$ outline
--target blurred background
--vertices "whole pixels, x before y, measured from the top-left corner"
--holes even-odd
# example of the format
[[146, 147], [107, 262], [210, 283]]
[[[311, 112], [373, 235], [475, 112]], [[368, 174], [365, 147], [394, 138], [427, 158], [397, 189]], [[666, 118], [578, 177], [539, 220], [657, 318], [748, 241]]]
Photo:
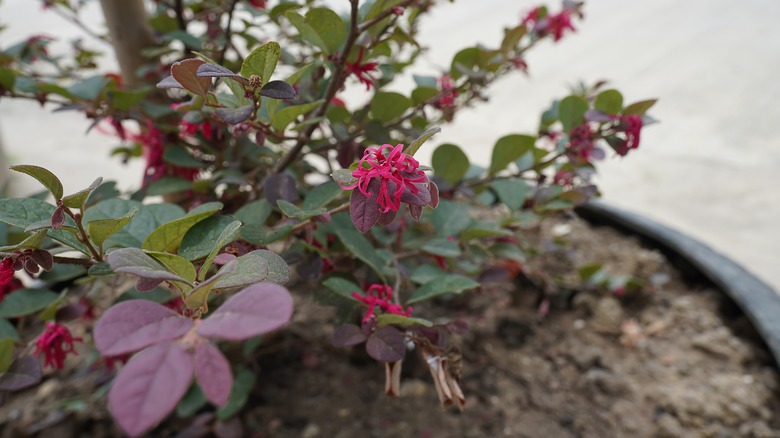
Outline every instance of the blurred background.
[[[509, 133], [535, 132], [541, 112], [579, 82], [605, 80], [622, 91], [627, 102], [659, 97], [660, 101], [649, 113], [661, 122], [643, 129], [640, 149], [626, 158], [610, 157], [600, 163], [598, 180], [605, 202], [640, 213], [694, 236], [734, 259], [780, 291], [780, 194], [776, 188], [780, 170], [780, 139], [775, 131], [780, 121], [780, 81], [776, 80], [780, 63], [780, 0], [708, 0], [627, 2], [619, 0], [592, 0], [585, 5], [585, 20], [575, 24], [577, 31], [556, 43], [546, 41], [527, 55], [530, 78], [519, 73], [500, 80], [490, 91], [488, 102], [462, 112], [418, 155], [425, 164], [436, 144], [446, 142], [461, 145], [476, 164], [488, 164], [490, 148], [497, 139]], [[86, 186], [98, 176], [119, 180], [120, 187], [131, 188], [140, 182], [143, 166], [139, 159], [126, 166], [107, 155], [117, 141], [96, 131], [85, 134], [90, 122], [77, 113], [54, 114], [34, 102], [4, 99], [0, 100], [0, 134], [10, 163], [40, 164], [61, 177], [68, 191]], [[500, 43], [503, 27], [518, 23], [522, 15], [540, 2], [523, 0], [460, 0], [452, 4], [441, 0], [423, 28], [419, 38], [430, 50], [419, 66], [419, 74], [437, 74], [446, 69], [456, 50], [478, 42], [491, 47]], [[71, 39], [83, 37], [85, 44], [107, 52], [102, 69], [116, 71], [109, 47], [90, 40], [82, 31], [54, 13], [43, 11], [38, 0], [4, 0], [0, 5], [0, 23], [8, 27], [0, 36], [1, 48], [40, 32], [59, 38], [50, 48], [66, 50]], [[16, 178], [12, 186], [12, 195], [21, 195], [40, 190], [30, 178]], [[85, 21], [100, 33], [103, 20], [95, 1], [84, 13]], [[549, 1], [552, 11], [561, 5]]]

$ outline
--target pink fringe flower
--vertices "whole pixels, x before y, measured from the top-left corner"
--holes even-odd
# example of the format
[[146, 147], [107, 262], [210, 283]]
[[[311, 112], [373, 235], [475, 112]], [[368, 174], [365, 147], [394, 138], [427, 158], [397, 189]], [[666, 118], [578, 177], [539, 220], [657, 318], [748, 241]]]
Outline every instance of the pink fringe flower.
[[0, 262], [0, 287], [10, 283], [14, 277], [15, 270], [14, 269], [14, 260], [10, 257], [2, 259]]
[[611, 118], [618, 121], [617, 130], [625, 133], [625, 139], [615, 149], [619, 155], [624, 156], [629, 152], [629, 150], [638, 148], [640, 141], [640, 133], [643, 123], [641, 116], [633, 115], [626, 116], [624, 115], [612, 115]]
[[532, 30], [536, 32], [542, 37], [551, 34], [556, 42], [562, 39], [566, 30], [575, 31], [572, 21], [572, 14], [573, 10], [569, 8], [565, 8], [557, 14], [548, 14], [542, 17], [542, 10], [539, 6], [529, 12], [523, 19], [521, 24], [528, 25]]
[[60, 324], [49, 322], [46, 326], [44, 333], [36, 340], [34, 354], [37, 356], [44, 355], [44, 365], [58, 369], [63, 369], [65, 359], [69, 353], [77, 354], [74, 349], [74, 342], [82, 342], [82, 338], [74, 338], [66, 326]]
[[371, 87], [375, 87], [375, 80], [370, 73], [376, 71], [378, 64], [377, 62], [371, 62], [361, 63], [364, 55], [364, 48], [361, 47], [358, 54], [356, 61], [352, 63], [345, 63], [346, 72], [349, 74], [354, 74], [360, 82], [366, 85], [367, 92]]
[[365, 296], [357, 292], [352, 292], [352, 297], [368, 306], [364, 317], [362, 323], [368, 322], [375, 314], [376, 307], [379, 307], [383, 313], [400, 315], [410, 317], [412, 312], [412, 306], [408, 307], [405, 311], [401, 305], [391, 302], [393, 292], [391, 287], [380, 284], [372, 284], [368, 289]]

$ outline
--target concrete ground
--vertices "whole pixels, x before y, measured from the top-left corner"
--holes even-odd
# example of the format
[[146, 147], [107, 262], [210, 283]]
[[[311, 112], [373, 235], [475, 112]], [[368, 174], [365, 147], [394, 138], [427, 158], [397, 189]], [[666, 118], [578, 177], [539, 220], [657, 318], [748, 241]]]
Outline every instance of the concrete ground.
[[[451, 142], [463, 146], [476, 162], [488, 163], [490, 147], [499, 137], [509, 133], [534, 131], [540, 114], [553, 98], [565, 96], [570, 85], [604, 79], [623, 92], [628, 102], [654, 97], [661, 99], [651, 114], [661, 122], [643, 129], [640, 149], [626, 158], [608, 158], [599, 167], [599, 179], [605, 201], [641, 213], [686, 232], [734, 258], [780, 291], [780, 196], [775, 188], [780, 167], [780, 145], [775, 130], [780, 118], [780, 82], [776, 78], [780, 62], [780, 2], [774, 0], [708, 0], [627, 2], [619, 0], [591, 0], [586, 6], [586, 20], [576, 25], [578, 31], [556, 44], [547, 42], [528, 55], [530, 79], [518, 74], [500, 81], [491, 91], [490, 102], [463, 113], [436, 138], [436, 142]], [[0, 100], [0, 127], [12, 163], [38, 163], [63, 176], [68, 189], [80, 189], [99, 175], [119, 180], [124, 187], [132, 187], [140, 178], [140, 162], [124, 167], [106, 155], [115, 141], [98, 133], [83, 134], [89, 123], [77, 114], [52, 114], [31, 102]], [[490, 47], [499, 44], [502, 27], [517, 23], [521, 12], [529, 10], [534, 3], [527, 0], [461, 0], [453, 4], [441, 1], [420, 38], [430, 48], [420, 72], [441, 71], [458, 49], [477, 42]], [[41, 12], [38, 2], [7, 0], [0, 7], [0, 21], [10, 27], [0, 35], [0, 46], [6, 46], [31, 33], [46, 32], [65, 39], [80, 33], [54, 14]], [[23, 183], [15, 187], [17, 193], [33, 190], [34, 184]], [[433, 147], [420, 151], [424, 162]], [[90, 11], [98, 27], [99, 12]]]

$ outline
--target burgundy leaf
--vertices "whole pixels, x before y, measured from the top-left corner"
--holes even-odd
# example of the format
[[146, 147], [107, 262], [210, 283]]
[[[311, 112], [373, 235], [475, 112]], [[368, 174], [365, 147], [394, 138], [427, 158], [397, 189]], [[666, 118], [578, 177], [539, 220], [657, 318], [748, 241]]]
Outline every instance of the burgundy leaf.
[[383, 214], [382, 212], [380, 215], [378, 221], [381, 225], [386, 225], [384, 226], [391, 224], [395, 219], [397, 215], [397, 211], [393, 211], [391, 210]]
[[589, 122], [608, 122], [612, 120], [612, 119], [609, 115], [602, 112], [598, 110], [592, 109], [587, 111], [584, 115], [585, 120]]
[[271, 205], [277, 205], [277, 201], [281, 199], [291, 202], [295, 202], [298, 194], [294, 176], [283, 172], [269, 176], [265, 181], [263, 187], [263, 194]]
[[235, 109], [231, 108], [217, 108], [214, 113], [223, 121], [229, 124], [234, 125], [245, 121], [250, 118], [255, 108], [251, 105], [247, 105]]
[[146, 300], [129, 300], [117, 304], [108, 309], [95, 326], [93, 335], [95, 346], [105, 356], [113, 356], [133, 352], [154, 344], [175, 339], [184, 336], [195, 323], [191, 320], [180, 316], [162, 305]]
[[195, 351], [194, 362], [196, 379], [207, 399], [217, 406], [222, 406], [227, 403], [233, 383], [233, 377], [230, 365], [219, 349], [206, 340], [198, 343]]
[[248, 80], [240, 75], [235, 73], [228, 69], [222, 66], [215, 64], [206, 63], [199, 66], [195, 74], [199, 77], [225, 77], [233, 79], [245, 85], [249, 84]]
[[192, 379], [194, 367], [192, 355], [181, 343], [167, 342], [146, 349], [130, 360], [121, 371], [115, 380], [109, 393], [109, 411], [122, 429], [131, 436], [138, 436], [146, 432], [170, 413], [188, 389]]
[[212, 83], [211, 78], [205, 77], [198, 77], [196, 73], [198, 69], [205, 61], [195, 58], [190, 58], [174, 63], [171, 67], [171, 73], [174, 79], [184, 88], [197, 95], [206, 96]]
[[368, 189], [372, 192], [370, 197], [365, 196], [360, 190], [353, 190], [350, 200], [350, 216], [353, 223], [358, 230], [364, 233], [376, 224], [380, 216], [380, 207], [377, 200], [378, 188], [372, 188], [370, 183]]
[[157, 88], [166, 89], [176, 88], [177, 89], [183, 89], [184, 87], [171, 75], [169, 75], [156, 84]]
[[233, 417], [227, 420], [218, 420], [214, 426], [214, 434], [219, 438], [240, 438], [246, 435], [244, 429], [241, 419], [238, 417]]
[[432, 197], [427, 183], [412, 183], [417, 190], [417, 193], [413, 193], [410, 187], [407, 186], [401, 196], [401, 202], [412, 205], [423, 206], [427, 205], [432, 201]]
[[158, 287], [164, 280], [158, 279], [139, 278], [135, 286], [136, 290], [140, 292], [147, 292], [152, 290]]
[[339, 143], [337, 151], [337, 161], [342, 168], [347, 169], [355, 161], [357, 149], [357, 144], [352, 141], [346, 141]]
[[272, 283], [260, 283], [249, 286], [226, 300], [215, 312], [199, 325], [198, 334], [204, 337], [229, 340], [242, 340], [272, 331], [286, 324], [292, 316], [293, 306], [292, 298], [286, 288]]
[[294, 88], [285, 82], [278, 80], [268, 82], [262, 87], [259, 93], [260, 95], [276, 99], [293, 99], [296, 95]]
[[65, 219], [65, 215], [64, 211], [62, 207], [57, 207], [53, 213], [51, 219], [53, 229], [58, 230], [64, 225]]
[[19, 357], [12, 362], [6, 373], [0, 376], [0, 391], [17, 391], [34, 385], [40, 382], [42, 377], [42, 369], [39, 360], [32, 356], [28, 355]]
[[237, 258], [234, 254], [226, 253], [220, 253], [214, 258], [213, 263], [213, 264], [218, 265], [224, 265], [236, 259]]
[[430, 185], [429, 189], [431, 197], [431, 201], [428, 205], [435, 209], [438, 206], [439, 202], [439, 189], [437, 184], [432, 181], [430, 181]]
[[484, 269], [477, 280], [481, 283], [496, 282], [504, 281], [510, 278], [510, 274], [508, 270], [502, 267], [495, 266]]
[[69, 304], [62, 307], [57, 310], [55, 318], [56, 322], [65, 322], [73, 320], [82, 316], [88, 309], [84, 304], [78, 303], [73, 304]]
[[353, 324], [345, 324], [338, 328], [333, 334], [331, 342], [334, 347], [350, 347], [365, 342], [367, 338], [361, 329], [361, 328]]
[[415, 222], [419, 222], [420, 219], [422, 215], [423, 210], [422, 206], [413, 205], [409, 205], [409, 211], [412, 218]]
[[373, 358], [382, 362], [396, 362], [403, 359], [406, 350], [403, 336], [399, 330], [391, 326], [384, 326], [375, 331], [368, 339], [366, 345], [366, 352]]
[[53, 266], [53, 257], [51, 253], [45, 250], [40, 249], [32, 250], [31, 257], [40, 267], [46, 271], [50, 271]]

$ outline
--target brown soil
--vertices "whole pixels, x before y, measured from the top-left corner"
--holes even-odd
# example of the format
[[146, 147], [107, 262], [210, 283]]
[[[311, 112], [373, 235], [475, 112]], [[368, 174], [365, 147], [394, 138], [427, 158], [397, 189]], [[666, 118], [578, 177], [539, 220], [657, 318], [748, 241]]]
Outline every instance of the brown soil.
[[[220, 435], [264, 437], [648, 437], [780, 437], [780, 380], [772, 358], [744, 316], [719, 290], [685, 281], [660, 252], [641, 246], [638, 241], [606, 228], [591, 228], [579, 219], [567, 219], [528, 234], [550, 251], [538, 261], [549, 275], [560, 278], [572, 275], [572, 267], [595, 261], [604, 263], [612, 274], [642, 277], [648, 286], [644, 290], [618, 297], [606, 292], [586, 291], [558, 301], [544, 319], [537, 314], [538, 290], [521, 281], [486, 284], [479, 293], [446, 302], [444, 314], [458, 313], [470, 321], [471, 331], [458, 339], [463, 357], [462, 386], [467, 398], [465, 412], [441, 409], [429, 373], [413, 351], [404, 362], [401, 398], [384, 397], [384, 369], [357, 347], [349, 351], [330, 347], [332, 312], [301, 296], [292, 326], [260, 349], [255, 357], [259, 380], [239, 421], [221, 423], [212, 430], [211, 414], [202, 413], [196, 423], [209, 426], [187, 428], [187, 437], [218, 429]], [[54, 373], [39, 387], [14, 396], [0, 410], [0, 438], [39, 432], [42, 436], [98, 436], [118, 434], [106, 419], [104, 399], [92, 374], [62, 382]], [[161, 426], [153, 435], [173, 437], [193, 422], [177, 418]], [[564, 251], [549, 243], [562, 238], [571, 243]]]

